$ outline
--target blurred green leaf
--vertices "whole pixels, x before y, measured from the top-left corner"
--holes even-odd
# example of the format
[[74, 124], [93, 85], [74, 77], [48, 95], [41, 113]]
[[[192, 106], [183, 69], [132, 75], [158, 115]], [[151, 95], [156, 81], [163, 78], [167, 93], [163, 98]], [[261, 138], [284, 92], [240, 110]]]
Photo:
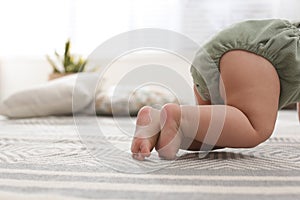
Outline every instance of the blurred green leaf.
[[84, 71], [85, 66], [86, 64], [86, 60], [81, 57], [80, 57], [76, 60], [74, 55], [73, 55], [70, 53], [71, 43], [70, 39], [68, 39], [65, 44], [65, 48], [63, 57], [57, 53], [57, 51], [54, 52], [55, 55], [57, 60], [62, 64], [61, 68], [65, 69], [63, 70], [65, 71], [60, 71], [59, 69], [60, 67], [55, 64], [56, 63], [52, 60], [50, 58], [48, 55], [46, 56], [48, 61], [51, 65], [53, 68], [53, 72], [58, 73], [75, 73]]
[[55, 73], [60, 73], [60, 72], [55, 64], [47, 54], [46, 57], [51, 66], [52, 66], [54, 74]]

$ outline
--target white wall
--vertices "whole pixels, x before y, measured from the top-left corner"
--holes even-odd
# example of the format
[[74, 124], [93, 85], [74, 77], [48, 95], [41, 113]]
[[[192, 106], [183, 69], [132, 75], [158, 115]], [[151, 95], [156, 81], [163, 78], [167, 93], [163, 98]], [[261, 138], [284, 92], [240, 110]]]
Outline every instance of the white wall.
[[[225, 26], [234, 22], [246, 19], [277, 18], [284, 18], [292, 20], [300, 20], [300, 0], [294, 0], [179, 0], [82, 0], [9, 0], [0, 0], [0, 23], [1, 27], [0, 40], [0, 100], [14, 92], [47, 81], [47, 76], [51, 72], [51, 68], [45, 59], [44, 54], [52, 54], [55, 48], [61, 53], [66, 39], [70, 37], [73, 42], [72, 51], [86, 56], [104, 41], [122, 32], [140, 28], [164, 28], [182, 33], [201, 44], [214, 33]], [[116, 81], [115, 76], [110, 76], [110, 82]], [[126, 70], [129, 65], [125, 64], [122, 69]]]
[[15, 56], [11, 57], [0, 58], [1, 62], [0, 63], [0, 99], [2, 99], [17, 91], [39, 84], [44, 83], [47, 81], [49, 73], [52, 71], [51, 67], [48, 63], [44, 57], [28, 57]]

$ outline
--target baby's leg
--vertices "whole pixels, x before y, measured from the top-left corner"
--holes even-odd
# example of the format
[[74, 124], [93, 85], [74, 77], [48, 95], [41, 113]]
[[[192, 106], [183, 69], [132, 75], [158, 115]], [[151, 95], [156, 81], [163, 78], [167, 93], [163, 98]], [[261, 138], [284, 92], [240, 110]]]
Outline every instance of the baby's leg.
[[133, 157], [134, 158], [140, 160], [144, 160], [145, 157], [149, 157], [151, 152], [155, 145], [157, 141], [159, 135], [160, 129], [160, 111], [150, 107], [146, 106], [139, 111], [137, 118], [136, 126], [135, 135], [132, 142], [131, 149]]
[[[221, 147], [254, 147], [269, 138], [273, 131], [277, 114], [280, 89], [279, 79], [274, 67], [268, 61], [261, 57], [254, 54], [243, 51], [231, 51], [223, 56], [221, 63], [221, 76], [223, 80], [226, 93], [225, 105], [205, 106], [179, 106], [174, 104], [170, 104], [164, 108], [164, 112], [167, 113], [164, 128], [162, 129], [156, 146], [161, 157], [169, 159], [175, 158], [178, 148], [178, 141], [183, 138], [190, 138], [202, 142]], [[213, 131], [219, 129], [220, 131]]]

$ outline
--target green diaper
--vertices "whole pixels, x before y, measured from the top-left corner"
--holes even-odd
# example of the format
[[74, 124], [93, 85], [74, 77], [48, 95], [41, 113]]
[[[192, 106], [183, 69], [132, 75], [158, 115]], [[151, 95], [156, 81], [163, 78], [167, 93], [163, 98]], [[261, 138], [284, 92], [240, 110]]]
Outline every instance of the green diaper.
[[278, 74], [280, 81], [280, 90], [279, 109], [291, 103], [300, 102], [300, 31], [298, 28], [300, 24], [296, 23], [293, 24], [285, 20], [273, 19], [271, 20], [255, 20], [247, 21], [235, 24], [220, 32], [216, 35], [197, 52], [191, 68], [191, 73], [200, 95], [205, 100], [211, 100], [212, 104], [224, 104], [219, 91], [219, 80], [220, 76], [219, 69], [219, 63], [222, 55], [231, 50], [245, 50], [254, 53], [263, 57], [273, 64]]

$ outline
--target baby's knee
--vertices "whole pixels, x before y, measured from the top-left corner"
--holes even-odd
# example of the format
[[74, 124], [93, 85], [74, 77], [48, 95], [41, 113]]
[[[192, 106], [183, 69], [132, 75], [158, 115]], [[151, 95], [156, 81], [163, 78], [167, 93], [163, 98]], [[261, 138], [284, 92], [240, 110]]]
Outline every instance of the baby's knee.
[[260, 130], [258, 130], [258, 134], [260, 135], [261, 142], [263, 142], [270, 138], [274, 131], [274, 126], [276, 125], [272, 124], [269, 124], [271, 125], [266, 125]]
[[255, 139], [250, 143], [249, 142], [249, 147], [255, 147], [262, 143], [271, 137], [272, 134], [274, 130], [274, 125], [270, 124], [271, 125], [265, 125], [261, 127], [255, 129], [256, 135]]

